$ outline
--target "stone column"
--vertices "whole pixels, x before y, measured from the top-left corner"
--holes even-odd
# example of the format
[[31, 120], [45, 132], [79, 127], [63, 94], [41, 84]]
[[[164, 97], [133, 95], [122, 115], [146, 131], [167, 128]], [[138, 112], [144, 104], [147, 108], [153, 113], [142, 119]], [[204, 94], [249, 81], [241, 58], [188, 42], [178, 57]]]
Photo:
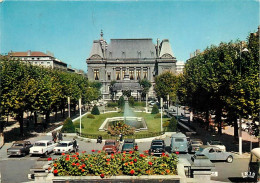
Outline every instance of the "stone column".
[[120, 80], [124, 79], [122, 77], [122, 67], [120, 67]]
[[134, 67], [134, 77], [135, 79], [133, 80], [137, 80], [136, 73], [136, 67]]
[[141, 67], [141, 77], [140, 75], [142, 81], [143, 77], [143, 67]]

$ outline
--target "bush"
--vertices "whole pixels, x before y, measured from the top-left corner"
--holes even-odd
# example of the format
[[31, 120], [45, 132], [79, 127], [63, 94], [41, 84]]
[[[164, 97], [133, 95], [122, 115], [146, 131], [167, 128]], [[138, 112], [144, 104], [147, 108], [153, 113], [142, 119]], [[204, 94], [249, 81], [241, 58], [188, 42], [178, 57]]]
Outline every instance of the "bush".
[[68, 118], [64, 121], [63, 126], [61, 130], [61, 132], [70, 133], [75, 133], [75, 126], [74, 126], [72, 121], [71, 118]]
[[128, 100], [130, 106], [133, 107], [135, 103], [134, 97], [132, 96], [130, 96]]
[[170, 121], [169, 128], [170, 131], [175, 132], [176, 132], [177, 128], [177, 121], [175, 117], [173, 116]]
[[88, 113], [87, 118], [94, 119], [95, 119], [95, 116], [93, 114], [89, 114]]
[[151, 114], [155, 114], [159, 113], [159, 110], [157, 105], [155, 104], [154, 104], [152, 109]]
[[91, 112], [92, 115], [100, 115], [100, 113], [98, 108], [95, 104]]
[[118, 103], [118, 107], [123, 108], [125, 104], [124, 97], [122, 95], [119, 99]]
[[[76, 128], [80, 128], [80, 123], [74, 123], [74, 127]], [[81, 128], [84, 128], [83, 122], [81, 125]]]
[[118, 103], [114, 102], [108, 102], [107, 105], [107, 107], [117, 107], [118, 105]]
[[158, 113], [153, 117], [156, 118], [161, 118], [161, 115], [162, 114]]
[[137, 106], [146, 107], [146, 102], [136, 102], [135, 101], [134, 106]]

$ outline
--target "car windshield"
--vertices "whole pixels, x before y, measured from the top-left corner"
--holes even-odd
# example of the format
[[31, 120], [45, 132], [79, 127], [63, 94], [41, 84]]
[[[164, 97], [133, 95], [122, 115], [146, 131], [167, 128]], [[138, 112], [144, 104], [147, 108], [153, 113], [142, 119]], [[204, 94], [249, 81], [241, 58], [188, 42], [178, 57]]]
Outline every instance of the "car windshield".
[[105, 145], [115, 145], [115, 142], [112, 142], [108, 141], [110, 142], [105, 142]]
[[152, 149], [163, 148], [163, 145], [152, 145], [151, 147]]
[[176, 137], [175, 142], [183, 142], [185, 140], [181, 138], [177, 138]]
[[66, 143], [58, 143], [57, 147], [67, 147], [68, 144]]
[[125, 149], [129, 149], [133, 148], [133, 144], [127, 143], [128, 144], [124, 144], [123, 147]]
[[35, 146], [45, 146], [45, 143], [35, 143], [34, 147]]
[[223, 144], [219, 141], [211, 141], [211, 145], [221, 145]]
[[21, 147], [24, 145], [20, 143], [16, 143], [12, 145], [18, 147], [16, 146]]

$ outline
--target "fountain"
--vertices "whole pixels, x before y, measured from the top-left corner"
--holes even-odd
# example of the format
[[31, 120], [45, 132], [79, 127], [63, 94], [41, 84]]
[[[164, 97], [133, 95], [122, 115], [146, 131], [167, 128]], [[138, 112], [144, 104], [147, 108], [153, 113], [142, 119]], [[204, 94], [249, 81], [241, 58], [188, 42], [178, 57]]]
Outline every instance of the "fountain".
[[147, 127], [145, 121], [142, 117], [135, 117], [134, 113], [133, 112], [130, 108], [128, 102], [126, 102], [124, 108], [124, 115], [123, 117], [119, 117], [107, 118], [106, 119], [102, 124], [99, 129], [99, 131], [107, 131], [108, 127], [108, 126], [112, 125], [114, 121], [124, 121], [124, 123], [130, 126], [135, 128], [135, 132], [137, 132], [147, 130]]

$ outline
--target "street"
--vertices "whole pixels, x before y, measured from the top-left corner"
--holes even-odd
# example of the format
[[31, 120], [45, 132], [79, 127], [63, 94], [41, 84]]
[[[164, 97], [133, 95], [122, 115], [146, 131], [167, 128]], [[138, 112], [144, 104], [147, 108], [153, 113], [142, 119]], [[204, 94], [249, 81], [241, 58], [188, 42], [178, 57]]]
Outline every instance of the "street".
[[[29, 181], [27, 177], [30, 172], [30, 168], [32, 167], [39, 157], [40, 156], [32, 156], [28, 155], [24, 157], [8, 157], [6, 153], [6, 149], [12, 145], [9, 143], [4, 146], [0, 151], [0, 169], [2, 176], [2, 183], [16, 183], [25, 182]], [[212, 177], [213, 180], [219, 181], [230, 182], [229, 177], [241, 177], [241, 173], [247, 171], [249, 159], [248, 157], [244, 158], [238, 158], [238, 156], [234, 156], [234, 160], [233, 163], [219, 162], [213, 162], [215, 166], [215, 171], [219, 172], [217, 177]], [[85, 151], [88, 153], [92, 153], [92, 150], [101, 150], [104, 144], [104, 140], [102, 144], [94, 142], [89, 142], [77, 139], [79, 146], [79, 152]], [[150, 141], [147, 141], [138, 143], [140, 153], [144, 151], [144, 150], [148, 150], [150, 145]], [[38, 140], [51, 139], [51, 136], [44, 135], [28, 139], [33, 143]], [[192, 154], [178, 154], [179, 158], [185, 158], [190, 161]], [[170, 139], [168, 136], [165, 140], [165, 142], [168, 150], [170, 143]], [[49, 155], [53, 158], [57, 158], [61, 155], [55, 155], [52, 153]], [[64, 137], [64, 140], [72, 140], [72, 137]], [[122, 145], [121, 143], [120, 148], [121, 150]]]

